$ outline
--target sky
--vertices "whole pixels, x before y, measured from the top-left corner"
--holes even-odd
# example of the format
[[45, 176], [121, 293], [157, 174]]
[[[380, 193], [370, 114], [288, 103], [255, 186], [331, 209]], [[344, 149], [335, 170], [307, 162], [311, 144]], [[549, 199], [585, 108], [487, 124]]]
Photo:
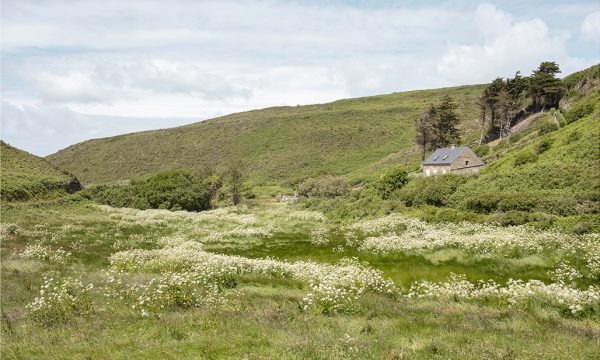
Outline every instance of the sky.
[[412, 90], [488, 82], [499, 76], [511, 76], [518, 70], [527, 75], [542, 61], [557, 61], [565, 75], [600, 62], [600, 1], [501, 1], [493, 2], [455, 1], [177, 1], [105, 0], [101, 1], [19, 0], [1, 0], [1, 92], [0, 137], [12, 145], [42, 156], [84, 140], [137, 131], [177, 126], [231, 113], [272, 106], [322, 103], [338, 99]]

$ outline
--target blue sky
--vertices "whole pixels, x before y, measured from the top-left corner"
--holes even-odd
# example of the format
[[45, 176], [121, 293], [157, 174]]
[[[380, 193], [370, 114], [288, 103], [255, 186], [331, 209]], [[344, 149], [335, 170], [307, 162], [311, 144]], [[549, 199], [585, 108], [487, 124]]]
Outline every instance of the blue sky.
[[214, 1], [53, 1], [2, 0], [1, 88], [2, 92], [1, 137], [11, 144], [39, 155], [46, 155], [79, 141], [134, 131], [175, 126], [234, 112], [270, 106], [318, 103], [344, 98], [418, 89], [487, 82], [497, 76], [509, 76], [518, 70], [527, 75], [543, 60], [557, 61], [566, 74], [600, 62], [600, 3], [596, 1], [514, 1], [489, 2], [457, 1]]

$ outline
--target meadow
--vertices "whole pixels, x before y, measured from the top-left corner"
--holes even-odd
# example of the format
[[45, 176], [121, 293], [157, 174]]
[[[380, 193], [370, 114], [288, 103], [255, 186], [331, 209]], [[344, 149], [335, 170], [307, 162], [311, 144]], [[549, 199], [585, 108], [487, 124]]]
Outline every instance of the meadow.
[[600, 236], [596, 234], [573, 235], [553, 229], [541, 230], [526, 226], [503, 227], [491, 224], [457, 223], [430, 223], [400, 212], [356, 221], [334, 222], [321, 213], [261, 196], [242, 205], [201, 212], [126, 209], [95, 204], [76, 194], [63, 199], [23, 203], [6, 203], [2, 208], [1, 247], [2, 359], [56, 358], [298, 358], [333, 359], [472, 358], [592, 358], [600, 352]]

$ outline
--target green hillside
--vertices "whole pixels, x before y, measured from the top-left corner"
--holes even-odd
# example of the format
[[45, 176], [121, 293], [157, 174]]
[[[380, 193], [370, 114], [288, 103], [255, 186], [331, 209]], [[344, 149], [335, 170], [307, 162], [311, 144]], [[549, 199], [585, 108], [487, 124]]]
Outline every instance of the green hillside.
[[50, 192], [59, 191], [73, 192], [79, 190], [80, 186], [78, 180], [72, 176], [58, 169], [44, 159], [13, 147], [2, 141], [0, 143], [0, 172], [1, 176], [0, 187], [0, 193], [2, 200], [10, 201], [15, 200], [26, 200], [40, 195], [44, 195]]
[[323, 174], [352, 174], [359, 176], [372, 170], [366, 165], [385, 166], [384, 158], [391, 156], [394, 164], [415, 162], [419, 160], [418, 152], [412, 147], [414, 135], [413, 122], [430, 102], [435, 102], [449, 93], [459, 105], [457, 112], [462, 120], [461, 130], [466, 140], [474, 140], [478, 134], [478, 110], [475, 101], [484, 87], [477, 85], [431, 90], [414, 91], [362, 98], [341, 100], [326, 104], [289, 107], [278, 107], [239, 113], [176, 128], [144, 132], [88, 141], [71, 146], [48, 157], [50, 162], [77, 175], [83, 184], [100, 183], [132, 178], [152, 172], [180, 168], [200, 169], [204, 167], [221, 168], [232, 158], [243, 160], [249, 180], [256, 183], [292, 183], [307, 177]]
[[521, 146], [516, 146], [501, 157], [484, 168], [478, 176], [468, 178], [467, 182], [459, 188], [453, 198], [455, 204], [474, 211], [521, 210], [527, 211], [534, 210], [566, 216], [571, 215], [597, 213], [600, 197], [600, 93], [595, 91], [574, 102], [574, 106], [585, 103], [594, 106], [591, 113], [560, 129], [538, 137]]

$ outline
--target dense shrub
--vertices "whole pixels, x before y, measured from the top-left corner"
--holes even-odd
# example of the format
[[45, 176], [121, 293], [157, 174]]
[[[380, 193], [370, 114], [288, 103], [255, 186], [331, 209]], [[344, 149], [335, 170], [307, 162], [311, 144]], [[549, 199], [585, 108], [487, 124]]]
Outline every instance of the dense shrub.
[[546, 151], [550, 149], [552, 145], [552, 140], [547, 138], [546, 138], [542, 140], [537, 144], [536, 144], [534, 148], [534, 152], [539, 155]]
[[343, 195], [348, 192], [348, 184], [346, 179], [341, 176], [325, 176], [318, 178], [309, 178], [299, 185], [298, 190], [298, 195], [305, 197], [326, 197], [331, 198]]
[[466, 181], [464, 176], [452, 174], [445, 174], [436, 176], [420, 178], [411, 182], [405, 187], [394, 194], [395, 198], [404, 202], [407, 206], [422, 205], [447, 206], [450, 196], [456, 191], [458, 187]]
[[594, 109], [594, 105], [589, 102], [585, 102], [572, 107], [565, 115], [565, 119], [567, 123], [571, 123], [576, 121], [592, 113]]
[[482, 157], [488, 154], [490, 150], [490, 147], [487, 145], [481, 145], [483, 146], [479, 146], [475, 149], [475, 153], [480, 157]]
[[539, 136], [544, 135], [554, 131], [558, 130], [558, 125], [557, 127], [556, 123], [550, 121], [546, 121], [542, 123], [539, 129]]
[[479, 213], [489, 213], [495, 211], [498, 207], [498, 203], [502, 200], [503, 196], [497, 193], [480, 193], [478, 194], [473, 194], [461, 202], [460, 206], [461, 208]]
[[509, 143], [508, 139], [505, 139], [501, 141], [494, 147], [494, 151], [497, 152], [510, 148], [511, 146], [510, 141]]
[[538, 202], [537, 196], [533, 194], [527, 194], [525, 197], [523, 193], [505, 192], [500, 200], [497, 204], [497, 209], [501, 211], [529, 211], [533, 210]]
[[395, 191], [402, 188], [408, 181], [408, 175], [406, 171], [401, 168], [397, 168], [382, 176], [382, 177], [377, 184], [378, 191], [382, 198], [386, 199]]
[[498, 222], [503, 226], [513, 226], [522, 225], [528, 222], [528, 213], [521, 211], [511, 210], [504, 213], [498, 214]]
[[210, 178], [203, 179], [191, 172], [178, 170], [160, 173], [145, 179], [133, 181], [131, 185], [120, 186], [116, 185], [104, 185], [91, 188], [86, 190], [86, 194], [95, 201], [117, 207], [129, 207], [141, 209], [155, 208], [175, 210], [200, 211], [210, 208], [211, 195], [215, 193], [211, 190], [212, 183]]
[[522, 132], [520, 133], [513, 134], [509, 137], [509, 141], [511, 144], [515, 144], [516, 143], [523, 138], [526, 134], [527, 133]]
[[522, 151], [516, 155], [513, 162], [514, 166], [520, 166], [529, 163], [535, 162], [537, 159], [537, 155], [532, 152], [529, 150], [524, 150], [526, 151]]
[[565, 138], [563, 142], [564, 145], [568, 145], [569, 144], [577, 141], [581, 138], [581, 134], [580, 132], [575, 130], [576, 131], [571, 131]]
[[582, 222], [579, 222], [573, 227], [572, 232], [573, 234], [582, 235], [587, 233], [590, 232], [590, 231], [592, 227], [590, 223], [585, 221], [580, 221]]

